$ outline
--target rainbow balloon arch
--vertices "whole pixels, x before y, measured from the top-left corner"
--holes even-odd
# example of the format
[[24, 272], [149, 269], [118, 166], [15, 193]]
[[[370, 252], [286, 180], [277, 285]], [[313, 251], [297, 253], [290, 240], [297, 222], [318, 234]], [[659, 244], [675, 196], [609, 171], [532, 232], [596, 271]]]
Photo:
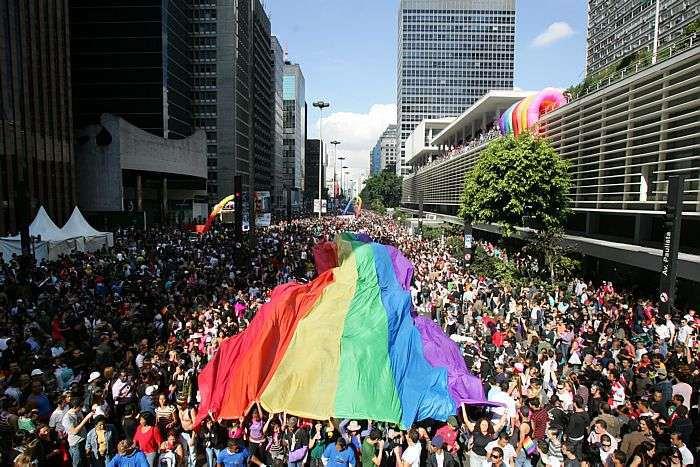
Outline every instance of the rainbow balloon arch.
[[537, 124], [542, 116], [566, 104], [567, 100], [562, 91], [555, 88], [546, 88], [538, 93], [523, 99], [515, 103], [502, 114], [498, 121], [499, 128], [501, 135], [506, 135], [511, 133], [517, 136], [526, 131], [534, 129], [538, 131]]

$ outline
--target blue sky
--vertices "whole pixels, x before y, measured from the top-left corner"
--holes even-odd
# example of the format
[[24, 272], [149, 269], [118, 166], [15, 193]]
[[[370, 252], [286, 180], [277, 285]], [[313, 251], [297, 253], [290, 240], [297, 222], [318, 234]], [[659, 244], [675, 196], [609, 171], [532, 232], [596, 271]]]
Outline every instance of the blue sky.
[[[331, 102], [331, 108], [325, 111], [324, 120], [324, 140], [334, 137], [342, 141], [339, 149], [349, 156], [350, 164], [358, 174], [368, 166], [368, 152], [384, 126], [392, 120], [396, 96], [397, 0], [266, 0], [266, 6], [271, 18], [273, 32], [288, 52], [290, 61], [300, 63], [306, 79], [306, 96], [309, 104], [320, 97]], [[548, 86], [565, 87], [582, 79], [585, 62], [587, 0], [517, 0], [515, 87], [532, 90]], [[317, 137], [318, 111], [314, 108], [309, 114], [309, 137]]]

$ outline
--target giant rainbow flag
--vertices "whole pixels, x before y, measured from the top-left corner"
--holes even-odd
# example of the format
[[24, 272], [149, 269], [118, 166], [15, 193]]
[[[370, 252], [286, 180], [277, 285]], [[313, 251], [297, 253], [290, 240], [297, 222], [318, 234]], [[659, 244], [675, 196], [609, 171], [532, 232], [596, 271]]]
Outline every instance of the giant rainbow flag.
[[406, 258], [394, 247], [371, 242], [367, 236], [343, 233], [335, 241], [314, 249], [317, 264], [322, 264], [317, 279], [307, 284], [291, 283], [277, 287], [245, 331], [224, 341], [216, 355], [201, 372], [198, 383], [201, 395], [198, 423], [209, 414], [218, 419], [230, 419], [243, 416], [257, 400], [270, 413], [282, 412], [312, 419], [349, 418], [385, 421], [408, 427], [418, 420], [429, 419], [444, 420], [463, 403], [486, 404], [481, 381], [467, 370], [459, 348], [430, 320], [413, 316], [409, 289], [413, 268]]

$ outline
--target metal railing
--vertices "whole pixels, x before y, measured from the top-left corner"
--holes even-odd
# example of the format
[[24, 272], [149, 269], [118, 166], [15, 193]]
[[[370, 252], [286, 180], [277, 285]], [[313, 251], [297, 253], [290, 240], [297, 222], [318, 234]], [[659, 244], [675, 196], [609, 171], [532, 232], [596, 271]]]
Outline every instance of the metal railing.
[[694, 47], [697, 47], [700, 43], [697, 37], [697, 33], [693, 33], [678, 41], [663, 48], [658, 50], [656, 63], [652, 63], [652, 57], [650, 56], [643, 59], [611, 74], [602, 78], [593, 85], [581, 90], [579, 93], [571, 96], [569, 103], [582, 98], [610, 85], [614, 84], [630, 76], [635, 74], [663, 61], [673, 57]]

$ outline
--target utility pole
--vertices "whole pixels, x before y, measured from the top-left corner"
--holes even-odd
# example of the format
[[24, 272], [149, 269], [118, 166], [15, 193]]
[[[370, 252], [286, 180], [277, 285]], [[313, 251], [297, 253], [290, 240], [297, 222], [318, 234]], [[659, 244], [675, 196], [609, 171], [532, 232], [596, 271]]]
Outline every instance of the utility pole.
[[313, 103], [313, 106], [319, 108], [320, 112], [319, 138], [321, 147], [319, 153], [319, 169], [318, 192], [318, 208], [319, 220], [322, 216], [323, 207], [322, 202], [322, 186], [324, 182], [322, 179], [323, 177], [323, 150], [322, 152], [323, 144], [323, 136], [322, 132], [323, 126], [323, 109], [329, 107], [330, 103], [320, 100]]

